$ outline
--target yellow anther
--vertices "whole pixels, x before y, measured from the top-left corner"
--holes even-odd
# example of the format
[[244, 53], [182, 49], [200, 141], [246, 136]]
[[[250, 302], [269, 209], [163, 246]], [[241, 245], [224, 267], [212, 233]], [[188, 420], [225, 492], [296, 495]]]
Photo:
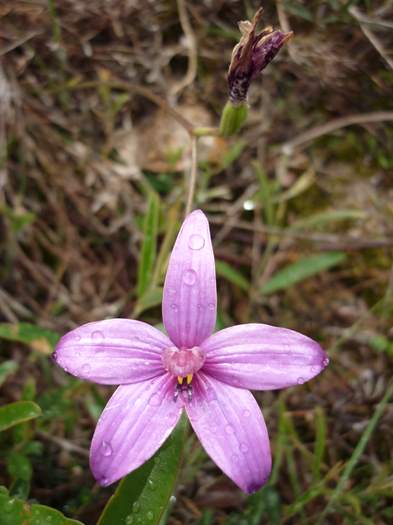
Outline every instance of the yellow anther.
[[191, 383], [193, 376], [193, 374], [188, 374], [187, 377], [187, 384], [189, 385]]
[[178, 376], [177, 380], [178, 378], [178, 382], [180, 385], [184, 382], [183, 381], [184, 378], [180, 376]]

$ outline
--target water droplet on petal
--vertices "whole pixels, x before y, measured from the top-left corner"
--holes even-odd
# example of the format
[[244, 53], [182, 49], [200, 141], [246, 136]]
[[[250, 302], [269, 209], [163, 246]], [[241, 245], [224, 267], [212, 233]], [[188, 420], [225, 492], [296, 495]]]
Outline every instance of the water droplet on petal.
[[169, 287], [168, 292], [170, 295], [175, 295], [176, 293], [176, 288], [170, 288]]
[[105, 486], [109, 485], [109, 479], [106, 477], [102, 477], [100, 480], [100, 484], [103, 486]]
[[149, 399], [148, 404], [151, 406], [157, 406], [161, 405], [162, 401], [162, 397], [159, 395], [155, 393]]
[[236, 433], [235, 432], [235, 431], [234, 427], [230, 424], [229, 424], [225, 426], [225, 431], [228, 435]]
[[148, 520], [151, 520], [149, 521], [153, 520], [154, 515], [153, 514], [151, 511], [148, 511], [146, 515]]
[[249, 448], [249, 447], [245, 442], [241, 442], [243, 443], [240, 443], [240, 448], [241, 452], [246, 453], [248, 452]]
[[78, 342], [81, 340], [81, 336], [77, 334], [78, 335], [75, 335], [74, 339], [77, 343]]
[[232, 454], [231, 458], [234, 463], [238, 463], [240, 458], [239, 457], [237, 454]]
[[251, 415], [249, 410], [245, 410], [243, 411], [243, 415], [246, 419], [247, 418]]
[[104, 334], [100, 331], [94, 331], [91, 335], [92, 340], [96, 343], [100, 343], [101, 342], [104, 340]]
[[91, 371], [91, 365], [87, 363], [81, 367], [81, 372], [82, 374], [88, 376]]
[[201, 235], [197, 234], [194, 234], [190, 236], [188, 243], [189, 248], [193, 250], [199, 250], [203, 248], [205, 244], [205, 240], [204, 239]]
[[175, 311], [176, 313], [178, 310], [178, 305], [174, 303], [171, 304], [171, 309]]
[[104, 440], [103, 439], [101, 446], [101, 453], [106, 457], [108, 457], [112, 455], [113, 451], [111, 446], [110, 443]]
[[206, 398], [208, 401], [209, 402], [213, 401], [217, 399], [217, 396], [214, 390], [213, 389], [209, 387], [206, 391]]
[[192, 269], [188, 269], [190, 270], [186, 270], [183, 274], [183, 281], [186, 285], [190, 286], [194, 285], [197, 280], [197, 273]]
[[325, 367], [329, 364], [329, 357], [328, 359], [327, 357], [323, 359], [322, 362], [322, 366]]
[[299, 377], [297, 380], [297, 384], [301, 385], [304, 384], [305, 380], [303, 377]]
[[211, 311], [213, 311], [216, 307], [215, 303], [209, 303], [208, 305], [208, 309]]

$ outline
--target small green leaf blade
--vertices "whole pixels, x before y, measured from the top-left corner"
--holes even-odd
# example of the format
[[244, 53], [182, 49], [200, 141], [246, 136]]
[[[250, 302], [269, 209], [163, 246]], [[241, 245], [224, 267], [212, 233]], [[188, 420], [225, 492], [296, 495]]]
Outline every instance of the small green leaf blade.
[[0, 339], [19, 342], [26, 344], [34, 350], [47, 355], [52, 353], [55, 345], [59, 339], [59, 335], [55, 332], [30, 323], [25, 323], [0, 323]]
[[0, 408], [0, 431], [2, 431], [12, 427], [20, 423], [25, 422], [38, 417], [42, 414], [41, 408], [35, 403], [31, 401], [18, 401], [6, 405]]
[[15, 373], [18, 368], [18, 364], [17, 362], [12, 360], [8, 360], [0, 364], [0, 388], [5, 381], [6, 381], [9, 376]]
[[108, 502], [99, 520], [97, 525], [127, 525], [133, 523], [147, 523], [151, 525], [158, 525], [174, 490], [178, 471], [181, 461], [182, 452], [187, 426], [187, 421], [184, 414], [178, 425], [156, 455], [138, 469], [127, 476], [121, 481], [113, 495]]
[[67, 518], [60, 512], [52, 508], [38, 504], [34, 504], [30, 505], [26, 502], [15, 497], [10, 497], [7, 490], [3, 487], [0, 487], [0, 511], [1, 525], [84, 525], [79, 521]]
[[144, 222], [144, 236], [138, 268], [137, 285], [137, 291], [138, 297], [141, 297], [148, 288], [152, 282], [153, 271], [156, 255], [156, 251], [158, 228], [160, 205], [160, 201], [158, 195], [154, 192], [150, 190], [149, 196], [147, 213]]
[[216, 269], [217, 275], [219, 275], [246, 292], [248, 292], [250, 285], [249, 281], [237, 270], [225, 262], [220, 260], [216, 260]]
[[262, 293], [268, 295], [280, 290], [287, 289], [295, 284], [304, 280], [345, 261], [347, 255], [343, 252], [329, 252], [327, 253], [323, 253], [312, 256], [299, 259], [295, 262], [290, 264], [279, 270], [262, 286]]

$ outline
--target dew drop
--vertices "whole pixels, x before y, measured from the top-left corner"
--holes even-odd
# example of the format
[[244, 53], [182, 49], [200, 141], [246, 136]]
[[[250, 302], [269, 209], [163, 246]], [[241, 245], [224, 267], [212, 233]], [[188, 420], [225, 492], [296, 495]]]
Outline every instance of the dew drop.
[[105, 486], [109, 485], [109, 479], [106, 477], [102, 477], [100, 480], [100, 484], [103, 486]]
[[101, 446], [101, 452], [103, 456], [108, 457], [112, 455], [113, 451], [111, 446], [110, 443], [104, 440], [103, 439]]
[[248, 445], [244, 442], [243, 442], [241, 443], [240, 444], [240, 448], [241, 452], [246, 453], [247, 453], [249, 449]]
[[297, 380], [297, 384], [301, 385], [304, 384], [305, 380], [303, 377], [299, 377]]
[[169, 288], [168, 292], [170, 296], [171, 295], [175, 295], [176, 293], [176, 288]]
[[208, 303], [208, 309], [211, 311], [213, 311], [216, 307], [215, 303]]
[[175, 413], [171, 413], [167, 415], [167, 420], [169, 424], [169, 425], [173, 425], [176, 421], [177, 417], [177, 414]]
[[169, 499], [169, 504], [174, 505], [176, 502], [176, 498], [173, 494]]
[[327, 357], [323, 359], [322, 362], [322, 366], [325, 367], [329, 364], [329, 357], [328, 359]]
[[151, 521], [152, 519], [153, 521], [153, 517], [154, 517], [152, 512], [150, 511], [148, 511], [146, 515], [147, 519]]
[[191, 286], [193, 286], [197, 280], [197, 276], [196, 272], [192, 269], [188, 269], [190, 270], [186, 270], [183, 274], [183, 281], [186, 285]]
[[175, 311], [176, 313], [178, 310], [178, 305], [174, 303], [171, 304], [171, 309]]
[[94, 331], [91, 335], [92, 340], [96, 343], [100, 343], [101, 342], [104, 340], [104, 334], [100, 331]]
[[78, 342], [81, 340], [81, 336], [79, 335], [75, 335], [74, 339], [77, 343]]
[[231, 458], [234, 463], [238, 463], [240, 458], [239, 457], [237, 454], [232, 454]]
[[89, 375], [89, 374], [91, 371], [91, 365], [87, 363], [81, 367], [81, 373], [84, 375]]
[[140, 509], [140, 503], [136, 501], [137, 502], [134, 502], [132, 506], [134, 514], [135, 513], [137, 513]]
[[148, 482], [148, 487], [152, 490], [156, 489], [155, 488], [155, 483], [153, 481], [149, 479]]
[[230, 424], [229, 424], [225, 426], [225, 431], [228, 435], [236, 433], [235, 432], [235, 431], [234, 427]]
[[248, 418], [250, 415], [250, 411], [248, 410], [244, 410], [243, 412], [243, 416], [246, 418]]
[[157, 406], [161, 405], [162, 401], [162, 400], [161, 396], [155, 393], [149, 399], [148, 404], [151, 406]]
[[201, 235], [197, 234], [194, 234], [190, 236], [188, 243], [189, 248], [193, 250], [199, 250], [203, 248], [205, 244], [205, 240], [204, 239]]
[[127, 516], [125, 521], [126, 525], [132, 525], [134, 521], [133, 517], [130, 515], [128, 516]]
[[216, 393], [215, 392], [212, 388], [208, 388], [206, 391], [206, 398], [208, 402], [211, 402], [217, 399]]

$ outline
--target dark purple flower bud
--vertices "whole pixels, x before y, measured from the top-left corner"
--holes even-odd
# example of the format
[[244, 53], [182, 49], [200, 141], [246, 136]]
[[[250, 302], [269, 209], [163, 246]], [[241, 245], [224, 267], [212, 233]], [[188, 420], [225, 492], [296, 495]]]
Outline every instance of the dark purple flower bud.
[[256, 27], [262, 15], [263, 10], [261, 7], [256, 13], [252, 21], [243, 21], [239, 22], [239, 28], [242, 34], [240, 41], [233, 50], [228, 73], [229, 99], [234, 104], [240, 104], [246, 101], [249, 87], [251, 82], [274, 58], [286, 41], [290, 39], [293, 34], [292, 32], [286, 33], [279, 31], [273, 31], [272, 27], [267, 27], [260, 33], [256, 35]]

